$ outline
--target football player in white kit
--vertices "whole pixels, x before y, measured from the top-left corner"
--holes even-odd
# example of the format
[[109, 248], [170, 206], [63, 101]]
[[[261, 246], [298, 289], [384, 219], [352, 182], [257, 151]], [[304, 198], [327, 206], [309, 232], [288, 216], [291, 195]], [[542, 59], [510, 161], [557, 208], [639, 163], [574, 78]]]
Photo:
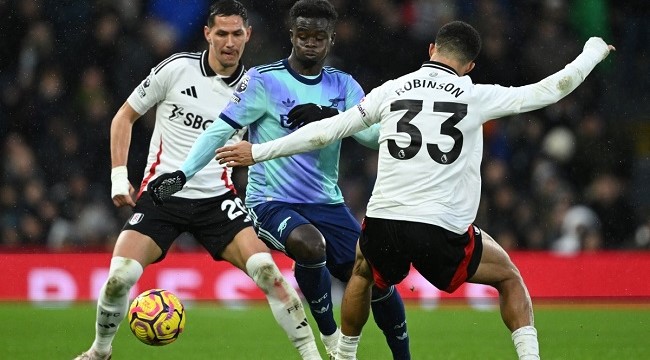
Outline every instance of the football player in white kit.
[[[116, 207], [133, 206], [133, 214], [124, 226], [116, 242], [107, 280], [100, 292], [97, 304], [96, 333], [92, 347], [75, 359], [111, 359], [112, 343], [119, 325], [127, 314], [129, 291], [140, 277], [147, 265], [163, 260], [177, 236], [186, 231], [191, 233], [216, 261], [225, 260], [247, 273], [264, 292], [276, 320], [285, 331], [303, 359], [321, 359], [300, 298], [295, 289], [285, 280], [272, 258], [268, 247], [257, 237], [248, 214], [231, 181], [231, 170], [215, 161], [208, 165], [194, 176], [183, 189], [162, 206], [156, 206], [146, 192], [147, 184], [161, 174], [179, 168], [195, 140], [217, 117], [246, 73], [240, 59], [251, 34], [246, 8], [237, 0], [222, 0], [212, 4], [204, 34], [210, 50], [193, 53], [177, 53], [161, 62], [133, 92], [114, 117], [111, 125], [112, 199]], [[133, 123], [155, 105], [156, 119], [143, 180], [137, 193], [129, 181], [126, 167]], [[242, 140], [236, 134], [232, 141]]]
[[370, 287], [374, 283], [383, 288], [398, 283], [406, 277], [412, 265], [430, 282], [441, 290], [453, 293], [464, 281], [490, 285], [499, 291], [502, 320], [511, 332], [515, 348], [520, 360], [540, 359], [531, 299], [520, 273], [507, 254], [493, 238], [473, 224], [479, 205], [481, 186], [480, 168], [483, 146], [482, 125], [489, 120], [538, 109], [558, 101], [574, 90], [614, 47], [597, 38], [588, 39], [580, 55], [563, 69], [537, 83], [519, 87], [474, 84], [466, 74], [472, 70], [481, 46], [480, 34], [470, 25], [459, 20], [444, 25], [438, 32], [435, 43], [429, 46], [430, 59], [414, 72], [387, 82], [375, 89], [356, 107], [338, 115], [306, 126], [285, 137], [261, 144], [242, 143], [218, 149], [219, 162], [232, 166], [245, 165], [318, 148], [380, 122], [380, 144], [377, 178], [368, 206], [357, 248], [355, 270], [345, 290], [341, 312], [341, 332], [336, 359], [355, 359], [361, 331], [369, 316]]

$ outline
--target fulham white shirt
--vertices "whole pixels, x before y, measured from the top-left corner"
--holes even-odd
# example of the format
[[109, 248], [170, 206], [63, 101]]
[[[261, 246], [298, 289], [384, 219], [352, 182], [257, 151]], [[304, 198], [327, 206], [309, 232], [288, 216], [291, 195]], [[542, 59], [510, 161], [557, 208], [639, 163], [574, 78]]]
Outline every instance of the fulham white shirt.
[[[215, 121], [219, 121], [218, 116], [232, 96], [234, 90], [244, 76], [244, 67], [240, 65], [231, 77], [220, 77], [210, 67], [208, 61], [208, 51], [194, 53], [186, 52], [174, 54], [153, 68], [149, 76], [140, 83], [126, 101], [141, 115], [156, 105], [156, 118], [143, 179], [140, 188], [139, 195], [146, 190], [147, 184], [161, 174], [175, 171], [179, 169], [197, 137]], [[186, 185], [175, 196], [194, 199], [219, 196], [232, 189], [231, 170], [221, 165], [216, 160], [211, 162], [188, 181]], [[228, 142], [239, 142], [243, 133], [234, 135]]]

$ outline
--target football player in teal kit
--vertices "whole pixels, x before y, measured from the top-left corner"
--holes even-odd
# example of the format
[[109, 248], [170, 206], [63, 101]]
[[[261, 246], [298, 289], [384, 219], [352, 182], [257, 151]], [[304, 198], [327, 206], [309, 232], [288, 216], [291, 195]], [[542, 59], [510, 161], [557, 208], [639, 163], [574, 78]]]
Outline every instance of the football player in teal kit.
[[[296, 261], [295, 276], [316, 321], [328, 355], [332, 356], [340, 333], [333, 315], [331, 291], [331, 275], [345, 282], [349, 279], [355, 257], [355, 247], [360, 231], [360, 226], [346, 205], [338, 184], [338, 167], [341, 143], [338, 141], [320, 150], [254, 165], [249, 168], [246, 204], [255, 222], [259, 237], [272, 248], [283, 252]], [[178, 171], [161, 176], [151, 183], [149, 192], [159, 204], [183, 188], [184, 182], [214, 159], [216, 149], [222, 146], [236, 132], [247, 126], [250, 142], [263, 143], [291, 133], [295, 128], [305, 124], [293, 122], [298, 114], [309, 122], [328, 117], [355, 106], [365, 95], [359, 84], [348, 74], [323, 64], [335, 38], [334, 28], [337, 16], [334, 8], [327, 0], [299, 0], [290, 10], [292, 53], [288, 58], [250, 69], [216, 122], [197, 139], [185, 162]], [[373, 291], [373, 312], [376, 322], [385, 335], [394, 359], [410, 359], [408, 337], [402, 300], [393, 286], [382, 291]], [[372, 127], [352, 136], [367, 147], [378, 149], [378, 127]]]

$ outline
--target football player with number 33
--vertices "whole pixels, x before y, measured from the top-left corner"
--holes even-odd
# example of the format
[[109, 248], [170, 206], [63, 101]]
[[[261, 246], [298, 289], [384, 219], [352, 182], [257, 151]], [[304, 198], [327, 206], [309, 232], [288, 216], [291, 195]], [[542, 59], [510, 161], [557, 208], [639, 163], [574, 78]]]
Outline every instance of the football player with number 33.
[[478, 210], [481, 190], [480, 168], [483, 146], [482, 125], [489, 120], [538, 109], [558, 101], [576, 89], [593, 69], [615, 48], [599, 38], [589, 38], [579, 56], [563, 69], [536, 83], [520, 87], [474, 84], [468, 74], [473, 68], [481, 46], [480, 34], [470, 25], [459, 20], [443, 25], [429, 49], [429, 59], [420, 69], [377, 87], [357, 106], [339, 115], [310, 124], [283, 138], [254, 145], [246, 142], [224, 147], [217, 152], [220, 162], [233, 166], [246, 165], [313, 150], [380, 123], [380, 144], [377, 177], [358, 244], [354, 272], [346, 288], [342, 303], [341, 334], [336, 359], [343, 360], [355, 359], [361, 331], [369, 316], [371, 285], [383, 288], [402, 282], [412, 266], [431, 283], [441, 290], [452, 292], [465, 282], [491, 285], [499, 292], [501, 316], [509, 331], [520, 360], [540, 360], [531, 299], [520, 273], [503, 248], [488, 234], [473, 224]]

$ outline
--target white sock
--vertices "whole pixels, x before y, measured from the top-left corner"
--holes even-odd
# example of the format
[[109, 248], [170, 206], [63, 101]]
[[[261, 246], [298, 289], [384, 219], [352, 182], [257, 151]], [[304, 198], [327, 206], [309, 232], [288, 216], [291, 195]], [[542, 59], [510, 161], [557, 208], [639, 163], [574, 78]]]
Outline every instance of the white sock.
[[317, 349], [314, 336], [311, 328], [308, 323], [302, 302], [299, 296], [293, 287], [289, 285], [274, 262], [270, 254], [266, 253], [258, 253], [251, 256], [248, 260], [246, 264], [247, 273], [263, 291], [266, 296], [272, 312], [277, 322], [284, 330], [287, 334], [290, 340], [299, 352], [303, 359], [321, 359]]
[[361, 335], [357, 336], [347, 336], [342, 333], [340, 334], [336, 355], [336, 360], [356, 360], [356, 356], [357, 350]]
[[143, 272], [142, 266], [135, 260], [129, 259], [122, 257], [113, 257], [111, 263], [107, 281], [102, 288], [100, 292], [97, 304], [96, 325], [96, 336], [91, 348], [101, 355], [108, 354], [111, 350], [111, 344], [116, 334], [122, 320], [126, 317], [129, 305], [128, 300], [129, 291], [141, 276]]
[[338, 327], [334, 333], [330, 335], [326, 335], [320, 334], [321, 341], [323, 342], [325, 349], [327, 354], [334, 354], [336, 351], [341, 333], [339, 328]]
[[539, 352], [539, 348], [536, 329], [532, 326], [524, 326], [514, 331], [511, 336], [517, 353], [520, 360], [540, 360]]

